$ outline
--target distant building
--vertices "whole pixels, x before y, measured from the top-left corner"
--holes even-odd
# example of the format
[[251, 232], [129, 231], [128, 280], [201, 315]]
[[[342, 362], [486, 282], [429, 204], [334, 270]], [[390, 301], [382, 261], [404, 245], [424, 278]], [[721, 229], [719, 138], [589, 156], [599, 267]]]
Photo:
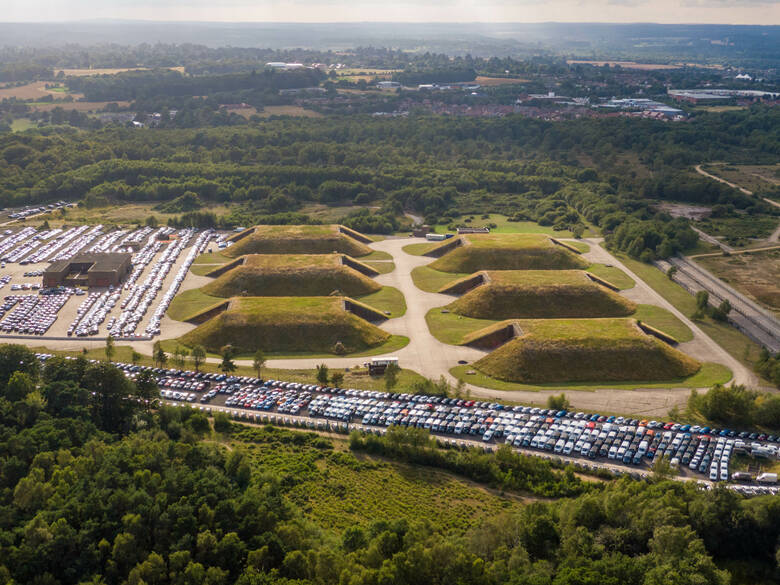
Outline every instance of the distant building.
[[402, 87], [399, 82], [391, 81], [380, 81], [375, 85], [380, 89], [394, 89]]
[[299, 69], [304, 68], [304, 65], [300, 63], [271, 62], [270, 62], [266, 63], [266, 67], [277, 69], [282, 69], [286, 70]]
[[71, 286], [103, 287], [118, 286], [131, 270], [132, 266], [131, 262], [132, 256], [128, 253], [96, 253], [77, 255], [70, 259], [54, 262], [44, 271], [43, 280], [43, 287], [54, 287], [62, 285]]
[[458, 235], [467, 234], [473, 234], [490, 233], [490, 228], [485, 226], [481, 227], [458, 227], [457, 230]]

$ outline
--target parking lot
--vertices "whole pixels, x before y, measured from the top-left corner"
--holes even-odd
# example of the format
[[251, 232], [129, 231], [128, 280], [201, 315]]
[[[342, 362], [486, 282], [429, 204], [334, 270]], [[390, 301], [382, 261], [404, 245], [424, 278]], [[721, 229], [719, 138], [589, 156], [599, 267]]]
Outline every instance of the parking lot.
[[[0, 234], [0, 289], [7, 291], [0, 309], [0, 334], [7, 337], [30, 336], [44, 336], [51, 339], [86, 338], [101, 340], [110, 334], [117, 339], [149, 339], [161, 333], [161, 323], [170, 302], [183, 285], [195, 256], [206, 250], [217, 234], [213, 231], [181, 230], [166, 227], [158, 228], [113, 229], [99, 225], [42, 230], [26, 227], [3, 230]], [[84, 289], [64, 286], [48, 289], [42, 287], [43, 273], [52, 261], [70, 259], [78, 253], [125, 252], [133, 254], [131, 274], [117, 287]]]
[[[287, 424], [320, 431], [333, 430], [344, 432], [357, 429], [365, 432], [382, 433], [392, 425], [427, 429], [441, 441], [459, 447], [479, 445], [490, 450], [504, 443], [521, 452], [571, 462], [585, 468], [602, 469], [639, 476], [646, 475], [655, 461], [665, 457], [681, 478], [704, 480], [709, 483], [732, 481], [731, 458], [738, 453], [758, 455], [766, 462], [777, 459], [780, 438], [753, 432], [695, 426], [667, 421], [642, 420], [580, 412], [554, 411], [537, 407], [513, 406], [462, 399], [327, 387], [316, 385], [157, 368], [155, 372], [163, 399], [175, 405], [187, 405], [211, 412], [222, 411], [239, 420], [256, 423]], [[735, 488], [746, 493], [776, 493], [775, 487], [749, 481]], [[149, 367], [117, 364], [131, 379]]]

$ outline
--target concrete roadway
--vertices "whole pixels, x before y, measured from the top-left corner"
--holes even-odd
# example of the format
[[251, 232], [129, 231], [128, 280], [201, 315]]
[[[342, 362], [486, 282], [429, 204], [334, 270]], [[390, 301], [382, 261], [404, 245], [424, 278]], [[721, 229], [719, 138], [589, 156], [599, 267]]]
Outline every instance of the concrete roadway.
[[674, 279], [684, 281], [688, 289], [699, 290], [707, 290], [710, 294], [710, 300], [712, 305], [719, 304], [723, 299], [728, 299], [733, 309], [730, 318], [734, 320], [756, 340], [773, 352], [780, 351], [780, 321], [771, 312], [766, 310], [746, 296], [725, 283], [689, 258], [683, 257], [669, 258], [670, 263], [678, 268]]

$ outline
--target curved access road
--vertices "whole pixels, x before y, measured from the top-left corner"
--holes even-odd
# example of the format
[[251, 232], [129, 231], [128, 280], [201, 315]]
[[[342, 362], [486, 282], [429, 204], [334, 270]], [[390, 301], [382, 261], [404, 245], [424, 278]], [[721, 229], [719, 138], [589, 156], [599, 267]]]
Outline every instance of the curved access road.
[[[444, 295], [425, 292], [417, 288], [414, 284], [411, 275], [412, 269], [433, 262], [433, 258], [408, 254], [402, 251], [403, 247], [417, 240], [409, 238], [389, 238], [382, 241], [369, 244], [371, 248], [388, 253], [394, 258], [395, 270], [387, 274], [383, 274], [374, 278], [380, 285], [396, 287], [405, 296], [407, 311], [403, 316], [386, 321], [379, 326], [390, 333], [407, 337], [411, 340], [407, 346], [391, 354], [398, 357], [403, 368], [413, 370], [428, 378], [437, 379], [443, 375], [450, 380], [449, 369], [457, 365], [459, 360], [470, 362], [480, 358], [485, 352], [467, 347], [445, 344], [435, 338], [428, 329], [425, 316], [429, 310], [449, 304], [454, 298]], [[350, 357], [352, 358], [318, 358], [272, 359], [266, 364], [270, 367], [287, 369], [305, 367], [310, 368], [319, 363], [338, 368], [351, 367], [366, 361], [371, 358]]]

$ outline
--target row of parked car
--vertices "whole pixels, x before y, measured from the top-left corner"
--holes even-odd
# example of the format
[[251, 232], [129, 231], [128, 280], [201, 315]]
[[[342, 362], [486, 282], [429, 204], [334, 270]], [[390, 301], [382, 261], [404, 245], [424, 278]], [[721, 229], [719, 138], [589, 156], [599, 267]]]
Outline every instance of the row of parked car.
[[[480, 441], [485, 444], [505, 443], [517, 448], [535, 449], [543, 456], [575, 456], [593, 460], [598, 459], [625, 465], [642, 466], [664, 457], [675, 467], [688, 469], [716, 481], [730, 480], [731, 458], [736, 453], [761, 449], [775, 459], [778, 455], [777, 438], [749, 432], [739, 433], [726, 429], [713, 429], [705, 426], [523, 406], [508, 406], [497, 403], [444, 397], [337, 388], [311, 384], [167, 369], [153, 368], [164, 398], [181, 402], [219, 405], [220, 395], [224, 395], [224, 406], [247, 412], [277, 413], [331, 421], [338, 424], [357, 425], [367, 429], [380, 429], [395, 425], [423, 428], [439, 435]], [[131, 378], [146, 367], [126, 364], [121, 366]], [[745, 480], [744, 472], [735, 472], [733, 480]], [[762, 481], [771, 481], [772, 474], [763, 474]]]
[[77, 315], [67, 329], [67, 335], [71, 336], [75, 333], [76, 336], [80, 337], [97, 335], [101, 324], [105, 321], [110, 312], [119, 300], [119, 291], [110, 286], [109, 290], [101, 292], [90, 292], [77, 310]]
[[70, 297], [69, 293], [43, 296], [35, 295], [16, 295], [6, 296], [2, 308], [3, 316], [9, 308], [14, 307], [12, 311], [0, 321], [0, 330], [6, 333], [14, 333], [36, 335], [44, 335], [55, 322], [59, 312]]
[[[194, 261], [205, 249], [208, 243], [214, 236], [215, 232], [211, 229], [200, 233], [197, 238], [179, 269], [175, 275], [173, 281], [168, 288], [154, 312], [145, 330], [148, 335], [156, 335], [160, 333], [160, 324], [169, 306], [187, 275], [191, 266]], [[177, 242], [180, 246], [176, 256], [185, 248], [195, 233], [192, 229], [179, 234], [180, 238]], [[170, 263], [168, 270], [169, 271], [176, 259], [175, 257]]]
[[8, 217], [12, 219], [19, 219], [28, 217], [34, 215], [53, 211], [59, 209], [75, 206], [75, 203], [69, 203], [64, 201], [60, 201], [56, 203], [31, 207], [26, 207], [10, 213]]

